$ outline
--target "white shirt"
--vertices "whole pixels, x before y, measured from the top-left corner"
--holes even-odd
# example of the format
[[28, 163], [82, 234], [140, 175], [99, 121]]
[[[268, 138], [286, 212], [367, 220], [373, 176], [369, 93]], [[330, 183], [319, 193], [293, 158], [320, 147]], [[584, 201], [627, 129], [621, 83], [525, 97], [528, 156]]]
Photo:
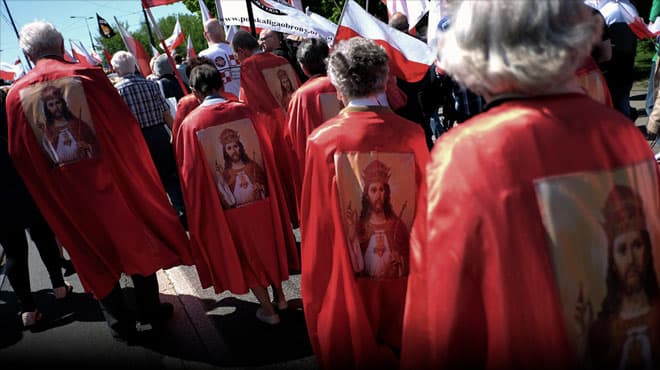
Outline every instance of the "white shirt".
[[233, 52], [229, 44], [225, 43], [211, 44], [208, 48], [200, 52], [198, 56], [203, 56], [212, 60], [215, 64], [222, 77], [225, 91], [233, 94], [239, 97], [240, 87], [240, 64], [233, 54]]

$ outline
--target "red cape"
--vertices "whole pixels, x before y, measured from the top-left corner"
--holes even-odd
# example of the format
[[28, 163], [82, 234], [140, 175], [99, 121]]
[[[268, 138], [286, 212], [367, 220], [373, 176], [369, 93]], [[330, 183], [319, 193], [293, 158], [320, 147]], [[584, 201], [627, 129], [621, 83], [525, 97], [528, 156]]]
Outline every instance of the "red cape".
[[[354, 152], [367, 153], [401, 153], [413, 157], [407, 168], [411, 173], [399, 173], [416, 188], [424, 181], [424, 166], [428, 159], [423, 130], [419, 126], [396, 115], [387, 107], [347, 107], [335, 118], [323, 124], [308, 137], [305, 174], [303, 184], [301, 216], [305, 222], [301, 225], [302, 239], [302, 294], [308, 331], [315, 354], [323, 368], [397, 368], [406, 284], [406, 277], [383, 279], [363, 277], [356, 278], [348, 253], [346, 237], [342, 227], [343, 213], [340, 207], [337, 173], [334, 165], [337, 154]], [[416, 189], [408, 189], [412, 197], [409, 206], [414, 205]]]
[[582, 87], [586, 94], [595, 100], [612, 108], [613, 104], [610, 92], [605, 79], [600, 69], [593, 58], [594, 57], [588, 56], [583, 65], [576, 71], [576, 75], [578, 83]]
[[[253, 113], [246, 105], [236, 102], [224, 102], [217, 104], [200, 106], [185, 119], [175, 138], [180, 175], [186, 207], [193, 254], [198, 273], [203, 287], [213, 286], [216, 292], [227, 290], [237, 294], [246, 293], [249, 288], [277, 283], [287, 279], [289, 270], [299, 270], [299, 262], [294, 239], [288, 220], [288, 216], [278, 173], [275, 166], [271, 142], [263, 122], [258, 121]], [[224, 209], [214, 176], [215, 170], [209, 163], [199, 138], [201, 131], [238, 121], [249, 118], [257, 134], [267, 180], [268, 198], [236, 208]], [[213, 138], [215, 144], [218, 140], [217, 132]], [[245, 149], [252, 154], [254, 149]]]
[[317, 76], [311, 78], [302, 85], [293, 95], [287, 110], [287, 122], [284, 135], [287, 146], [292, 148], [291, 165], [298, 210], [300, 209], [300, 191], [304, 169], [306, 144], [308, 135], [324, 122], [338, 114], [343, 104], [337, 98], [337, 92], [327, 76]]
[[269, 52], [265, 52], [250, 56], [241, 62], [241, 85], [239, 98], [260, 116], [259, 120], [266, 123], [266, 127], [271, 137], [272, 145], [276, 158], [288, 159], [275, 161], [282, 181], [282, 186], [287, 202], [287, 207], [291, 217], [292, 223], [297, 224], [297, 214], [294, 179], [295, 168], [290, 168], [290, 153], [284, 141], [284, 131], [286, 123], [285, 112], [289, 102], [280, 89], [278, 73], [285, 73], [292, 87], [291, 94], [300, 86], [300, 81], [292, 66], [286, 59]]
[[[633, 180], [640, 187], [646, 187], [655, 199], [648, 204], [654, 210], [652, 217], [647, 213], [647, 222], [657, 221], [658, 177], [653, 154], [637, 128], [625, 117], [581, 94], [561, 95], [506, 101], [443, 135], [434, 148], [428, 169], [427, 191], [423, 190], [413, 231], [408, 291], [403, 333], [402, 368], [560, 369], [576, 368], [575, 354], [569, 344], [567, 330], [573, 329], [578, 282], [573, 280], [563, 287], [577, 291], [565, 311], [569, 326], [565, 326], [555, 274], [566, 274], [570, 270], [554, 269], [549, 250], [555, 248], [544, 225], [537, 190], [542, 182], [578, 179], [586, 194], [576, 198], [577, 210], [585, 209], [591, 193], [604, 193], [607, 187], [585, 182], [598, 176], [611, 186], [610, 171], [640, 164], [651, 170]], [[577, 219], [592, 219], [596, 231], [600, 232], [601, 203], [597, 203], [596, 213], [588, 215], [577, 214]], [[577, 268], [580, 274], [593, 259], [591, 250]], [[569, 222], [569, 240], [582, 232]], [[656, 271], [660, 265], [658, 249], [654, 247]], [[594, 315], [598, 313], [601, 300], [593, 300]], [[585, 248], [590, 245], [580, 240], [574, 246]], [[601, 274], [595, 281], [604, 287], [604, 278]], [[566, 212], [566, 208], [556, 204], [556, 212]], [[577, 248], [564, 248], [564, 253], [569, 254]]]
[[[11, 89], [7, 102], [9, 122], [9, 149], [12, 159], [45, 218], [70, 255], [84, 288], [99, 298], [105, 297], [117, 282], [121, 273], [148, 275], [162, 268], [191, 263], [188, 240], [162, 186], [137, 121], [100, 68], [88, 68], [52, 59], [43, 59]], [[37, 103], [39, 92], [27, 93], [32, 89], [75, 76], [82, 84], [81, 96], [68, 96], [68, 104], [87, 105], [100, 151], [95, 157], [53, 167], [37, 138], [22, 104], [21, 95], [25, 92], [25, 98]]]

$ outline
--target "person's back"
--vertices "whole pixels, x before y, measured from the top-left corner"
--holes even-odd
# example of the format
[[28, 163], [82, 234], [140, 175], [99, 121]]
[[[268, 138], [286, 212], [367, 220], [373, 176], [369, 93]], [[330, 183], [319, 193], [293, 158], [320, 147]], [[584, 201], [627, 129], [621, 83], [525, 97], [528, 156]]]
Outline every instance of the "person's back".
[[[402, 368], [550, 369], [584, 367], [588, 364], [603, 364], [595, 356], [619, 357], [612, 366], [636, 365], [635, 354], [619, 344], [649, 341], [648, 365], [657, 366], [657, 348], [652, 335], [623, 334], [619, 331], [602, 332], [598, 349], [588, 338], [602, 315], [608, 315], [603, 306], [611, 306], [607, 291], [620, 298], [627, 291], [639, 293], [639, 285], [631, 281], [652, 276], [640, 260], [659, 262], [658, 258], [643, 251], [637, 214], [630, 212], [628, 200], [609, 201], [612, 192], [620, 187], [632, 189], [642, 197], [646, 215], [645, 226], [653, 241], [660, 237], [660, 218], [655, 210], [659, 203], [657, 166], [645, 140], [625, 116], [585, 96], [575, 80], [575, 72], [600, 34], [597, 19], [579, 3], [538, 0], [536, 8], [499, 2], [462, 2], [453, 16], [457, 19], [473, 19], [488, 15], [503, 21], [449, 29], [440, 43], [440, 67], [487, 99], [489, 109], [443, 135], [432, 151], [426, 190], [419, 198], [419, 216], [415, 222], [410, 275], [403, 334]], [[657, 304], [657, 293], [639, 302], [636, 322], [648, 333], [657, 332], [657, 325], [638, 314]], [[547, 65], [548, 55], [526, 52], [542, 41], [549, 55], [562, 55], [555, 66]], [[615, 260], [635, 252], [639, 275], [631, 272], [630, 264]], [[499, 63], [504, 57], [521, 61], [515, 68]], [[549, 29], [561, 22], [563, 30], [546, 39]], [[625, 282], [614, 282], [618, 270]]]
[[240, 62], [234, 55], [231, 46], [226, 42], [224, 31], [219, 23], [216, 19], [210, 19], [204, 25], [204, 36], [208, 43], [208, 48], [199, 53], [199, 57], [206, 57], [215, 63], [216, 67], [221, 74], [223, 81], [224, 90], [239, 97], [241, 82], [240, 83], [241, 74], [241, 67]]
[[[415, 214], [414, 203], [423, 179], [428, 156], [423, 131], [418, 125], [397, 115], [388, 107], [379, 105], [377, 95], [384, 92], [388, 73], [387, 57], [384, 51], [372, 41], [355, 38], [335, 46], [329, 60], [328, 75], [347, 106], [336, 116], [315, 129], [308, 138], [301, 204], [302, 274], [302, 291], [305, 316], [312, 346], [323, 368], [366, 368], [397, 367], [405, 293], [408, 276], [410, 228]], [[350, 79], [351, 71], [358, 71], [355, 79]], [[363, 63], [368, 63], [371, 68], [364, 68]], [[351, 341], [343, 340], [350, 335]]]

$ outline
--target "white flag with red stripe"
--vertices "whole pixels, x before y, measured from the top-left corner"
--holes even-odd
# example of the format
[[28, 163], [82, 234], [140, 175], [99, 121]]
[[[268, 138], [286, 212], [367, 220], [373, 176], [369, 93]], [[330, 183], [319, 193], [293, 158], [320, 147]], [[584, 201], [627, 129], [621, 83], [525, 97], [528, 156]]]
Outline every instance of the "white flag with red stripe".
[[15, 65], [10, 64], [5, 62], [0, 62], [0, 79], [7, 81], [12, 81], [14, 80], [15, 70]]
[[187, 60], [189, 61], [197, 56], [192, 42], [191, 36], [189, 34], [187, 41]]
[[374, 41], [385, 49], [390, 60], [390, 71], [399, 78], [411, 82], [415, 82], [421, 80], [427, 72], [429, 67], [435, 60], [435, 56], [431, 48], [425, 43], [409, 35], [394, 29], [372, 16], [353, 0], [347, 0], [344, 7], [335, 39], [335, 44], [342, 40], [349, 39], [353, 37], [360, 36]]
[[123, 28], [115, 16], [114, 18], [116, 23], [122, 39], [128, 51], [135, 57], [140, 71], [143, 76], [147, 76], [152, 73], [149, 64], [150, 59], [143, 47], [139, 42], [139, 41], [134, 38]]
[[412, 30], [428, 11], [428, 0], [413, 0], [409, 1], [405, 0], [387, 0], [386, 3], [388, 11], [388, 15], [390, 16], [398, 12], [406, 15], [409, 23], [409, 30]]
[[102, 63], [100, 60], [94, 58], [86, 49], [80, 41], [70, 40], [70, 43], [72, 52], [74, 56], [78, 61], [78, 63], [85, 65], [91, 66], [95, 66]]
[[184, 43], [185, 37], [182, 31], [180, 21], [177, 15], [177, 20], [175, 25], [171, 36], [164, 41], [170, 53], [174, 52], [175, 48]]

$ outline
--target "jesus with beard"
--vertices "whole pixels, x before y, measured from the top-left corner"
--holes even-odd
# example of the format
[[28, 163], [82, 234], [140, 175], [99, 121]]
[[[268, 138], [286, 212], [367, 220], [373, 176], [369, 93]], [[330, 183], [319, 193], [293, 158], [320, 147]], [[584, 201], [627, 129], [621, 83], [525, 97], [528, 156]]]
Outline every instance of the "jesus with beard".
[[607, 294], [602, 303], [598, 317], [591, 326], [589, 332], [589, 353], [594, 369], [660, 369], [660, 311], [658, 283], [654, 267], [650, 237], [646, 228], [645, 219], [641, 198], [629, 187], [619, 185], [614, 187], [607, 199], [603, 211], [605, 221], [603, 225], [609, 241], [608, 246]]
[[222, 172], [223, 179], [233, 196], [234, 200], [230, 205], [236, 207], [259, 200], [265, 199], [267, 195], [266, 180], [265, 173], [261, 166], [249, 158], [246, 153], [237, 131], [228, 128], [222, 131], [220, 135], [224, 160], [224, 168]]

